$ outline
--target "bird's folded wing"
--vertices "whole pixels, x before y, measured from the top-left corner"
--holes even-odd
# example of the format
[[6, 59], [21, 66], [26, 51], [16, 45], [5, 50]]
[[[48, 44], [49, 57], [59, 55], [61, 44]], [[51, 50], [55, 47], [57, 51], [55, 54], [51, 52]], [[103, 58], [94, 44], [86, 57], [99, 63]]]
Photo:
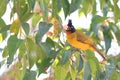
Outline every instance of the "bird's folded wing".
[[80, 31], [76, 31], [76, 35], [78, 36], [76, 36], [78, 41], [83, 42], [83, 43], [93, 45], [94, 43], [94, 41], [88, 36], [81, 31], [79, 30]]

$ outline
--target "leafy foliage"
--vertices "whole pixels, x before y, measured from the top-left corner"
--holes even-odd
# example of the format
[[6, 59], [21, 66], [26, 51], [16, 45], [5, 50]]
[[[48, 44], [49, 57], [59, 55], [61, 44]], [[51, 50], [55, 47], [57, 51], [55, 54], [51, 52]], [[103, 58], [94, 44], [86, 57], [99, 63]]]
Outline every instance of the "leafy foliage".
[[[120, 2], [120, 0], [5, 0], [1, 0], [0, 5], [0, 40], [5, 41], [7, 43], [3, 49], [0, 49], [1, 52], [2, 50], [2, 56], [4, 60], [0, 62], [0, 67], [5, 64], [9, 65], [8, 66], [8, 67], [14, 64], [14, 70], [10, 70], [7, 74], [13, 76], [16, 72], [16, 76], [14, 76], [14, 80], [36, 80], [36, 77], [42, 74], [43, 73], [47, 73], [46, 70], [51, 66], [54, 70], [54, 76], [56, 80], [92, 80], [90, 79], [97, 80], [120, 80], [120, 55], [112, 56], [107, 55], [112, 45], [112, 41], [116, 39], [117, 43], [120, 47], [120, 17], [119, 12], [120, 14], [120, 8], [118, 4], [118, 1]], [[97, 44], [101, 47], [101, 51], [105, 50], [107, 57], [108, 61], [111, 65], [104, 65], [100, 63], [92, 51], [89, 50], [85, 51], [79, 50], [79, 51], [71, 46], [64, 40], [61, 40], [65, 38], [64, 37], [62, 23], [65, 21], [61, 19], [60, 13], [64, 13], [65, 19], [71, 14], [75, 12], [77, 10], [79, 14], [83, 13], [86, 17], [89, 15], [93, 16], [92, 17], [91, 21], [90, 28], [86, 30], [86, 33], [90, 33], [92, 38], [94, 39]], [[8, 15], [10, 18], [12, 22], [10, 24], [6, 23], [3, 17], [4, 16], [7, 9], [7, 8], [8, 3], [11, 10], [10, 15]], [[100, 7], [100, 10], [102, 15], [99, 15], [98, 7]], [[104, 41], [105, 49], [103, 45], [102, 44], [101, 46], [101, 41]], [[14, 17], [17, 13], [17, 19]], [[111, 13], [112, 17], [107, 14]], [[13, 3], [13, 7], [11, 7], [11, 3]], [[37, 68], [33, 70], [34, 66]], [[97, 4], [99, 3], [100, 5]]]

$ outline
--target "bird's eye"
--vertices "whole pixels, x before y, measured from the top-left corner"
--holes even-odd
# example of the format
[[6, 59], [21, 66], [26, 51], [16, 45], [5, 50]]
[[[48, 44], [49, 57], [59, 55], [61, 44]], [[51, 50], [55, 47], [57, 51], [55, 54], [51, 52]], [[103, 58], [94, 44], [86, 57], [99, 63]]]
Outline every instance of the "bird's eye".
[[70, 26], [69, 28], [68, 26], [67, 30], [71, 30]]

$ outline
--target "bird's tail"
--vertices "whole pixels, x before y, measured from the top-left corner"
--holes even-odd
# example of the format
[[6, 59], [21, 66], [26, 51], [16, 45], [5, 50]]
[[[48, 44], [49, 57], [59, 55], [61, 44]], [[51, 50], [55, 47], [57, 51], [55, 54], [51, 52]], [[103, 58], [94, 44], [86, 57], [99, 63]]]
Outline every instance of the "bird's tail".
[[103, 53], [95, 47], [94, 46], [95, 51], [101, 56], [102, 56], [102, 58], [106, 61], [107, 60]]

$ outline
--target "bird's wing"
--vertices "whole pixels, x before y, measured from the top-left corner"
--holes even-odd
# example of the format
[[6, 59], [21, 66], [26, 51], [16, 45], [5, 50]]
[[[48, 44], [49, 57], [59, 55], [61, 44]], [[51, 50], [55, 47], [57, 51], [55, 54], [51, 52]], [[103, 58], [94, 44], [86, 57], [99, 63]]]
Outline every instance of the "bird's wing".
[[95, 44], [92, 39], [83, 33], [82, 31], [78, 30], [77, 32], [76, 30], [76, 35], [78, 36], [76, 36], [78, 41], [82, 42], [86, 44], [93, 45], [91, 46], [95, 45]]
[[99, 51], [94, 42], [91, 38], [86, 35], [81, 31], [77, 31], [76, 33], [77, 37], [76, 35], [78, 41], [83, 43], [88, 44], [96, 51], [102, 56], [105, 61], [106, 59], [103, 54]]

